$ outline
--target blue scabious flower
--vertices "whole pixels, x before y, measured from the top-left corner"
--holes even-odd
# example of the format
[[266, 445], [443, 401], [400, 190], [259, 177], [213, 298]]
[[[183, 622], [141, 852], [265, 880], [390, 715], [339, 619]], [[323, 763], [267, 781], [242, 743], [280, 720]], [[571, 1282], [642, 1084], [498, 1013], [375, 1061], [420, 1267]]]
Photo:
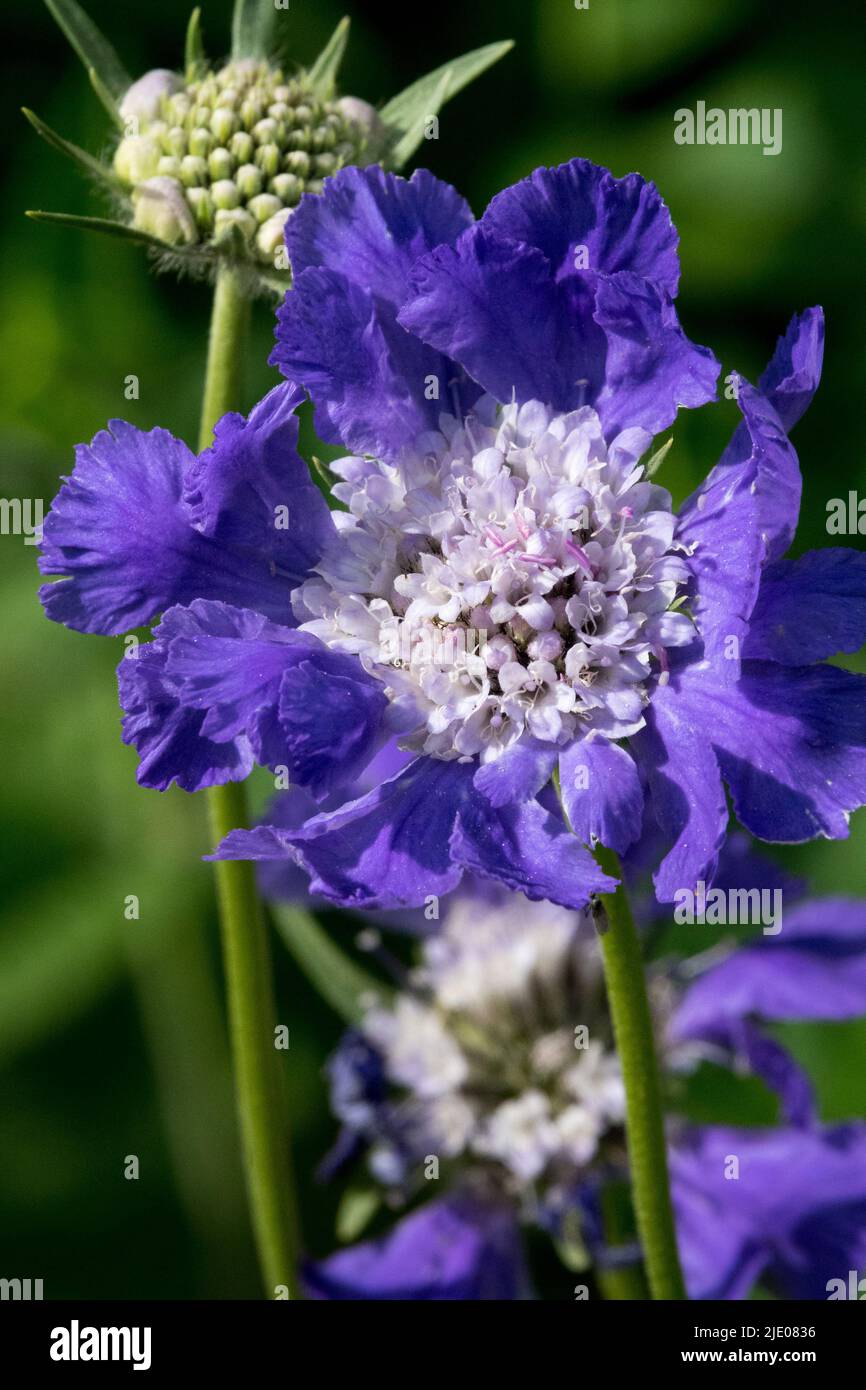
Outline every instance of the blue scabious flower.
[[[466, 870], [575, 910], [610, 885], [584, 844], [635, 854], [655, 826], [665, 841], [655, 880], [660, 900], [712, 876], [728, 823], [725, 782], [740, 821], [759, 838], [791, 841], [846, 834], [849, 811], [866, 801], [866, 679], [821, 663], [825, 656], [858, 648], [866, 634], [866, 557], [841, 549], [784, 559], [796, 525], [801, 478], [788, 435], [820, 379], [824, 320], [816, 308], [793, 320], [758, 386], [740, 385], [741, 424], [711, 475], [675, 516], [669, 494], [651, 480], [650, 441], [677, 413], [712, 399], [719, 367], [709, 350], [690, 343], [676, 319], [677, 233], [654, 185], [577, 160], [533, 175], [495, 197], [478, 223], [455, 190], [421, 170], [407, 181], [376, 168], [343, 170], [293, 212], [285, 232], [295, 283], [279, 312], [274, 361], [288, 378], [245, 419], [227, 415], [200, 459], [167, 434], [114, 424], [81, 453], [45, 524], [44, 572], [67, 577], [42, 591], [49, 616], [84, 630], [117, 633], [164, 613], [153, 642], [120, 668], [125, 739], [141, 753], [140, 781], [192, 789], [246, 775], [254, 761], [284, 769], [322, 808], [301, 824], [233, 832], [218, 856], [297, 861], [328, 900], [354, 908], [400, 908], [452, 890]], [[294, 412], [306, 390], [314, 399], [319, 435], [352, 451], [333, 466], [344, 511], [329, 514], [297, 453]], [[392, 776], [355, 795], [358, 772], [394, 741], [412, 757]], [[573, 836], [550, 790], [555, 771]]]
[[[428, 939], [410, 988], [383, 1005], [370, 1004], [358, 1031], [346, 1036], [330, 1066], [336, 1111], [344, 1127], [328, 1171], [366, 1151], [367, 1169], [397, 1205], [412, 1203], [432, 1189], [442, 1194], [413, 1206], [390, 1233], [307, 1265], [310, 1292], [327, 1299], [513, 1299], [531, 1296], [520, 1232], [535, 1225], [556, 1236], [578, 1224], [599, 1263], [636, 1256], [638, 1251], [607, 1249], [599, 1217], [599, 1190], [628, 1171], [622, 1132], [623, 1096], [587, 913], [576, 914], [478, 886], [454, 894], [439, 934]], [[680, 966], [656, 966], [650, 984], [665, 1069], [671, 1075], [707, 1058], [732, 1070], [760, 1075], [779, 1096], [780, 1128], [693, 1127], [672, 1115], [669, 1143], [672, 1190], [684, 1273], [691, 1298], [744, 1299], [758, 1281], [788, 1297], [817, 1299], [866, 1263], [866, 1124], [821, 1125], [807, 1077], [762, 1026], [765, 1021], [850, 1018], [866, 1013], [866, 907], [858, 901], [805, 899], [786, 913], [783, 933], [690, 961], [686, 984]], [[736, 848], [724, 852], [719, 880], [765, 887], [774, 870]], [[435, 1157], [439, 1182], [427, 1183]]]

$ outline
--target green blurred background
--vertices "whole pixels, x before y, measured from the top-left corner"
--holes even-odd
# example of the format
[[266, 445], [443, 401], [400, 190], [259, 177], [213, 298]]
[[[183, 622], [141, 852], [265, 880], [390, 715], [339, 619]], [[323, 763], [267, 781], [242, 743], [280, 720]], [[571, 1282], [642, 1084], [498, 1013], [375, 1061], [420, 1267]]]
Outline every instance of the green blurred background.
[[[136, 789], [134, 752], [121, 746], [113, 671], [122, 639], [87, 638], [46, 623], [36, 600], [36, 551], [17, 536], [0, 538], [0, 741], [0, 1276], [45, 1279], [45, 1297], [257, 1297], [258, 1285], [243, 1211], [221, 1009], [221, 985], [202, 799]], [[758, 374], [792, 311], [820, 301], [829, 317], [823, 387], [795, 436], [806, 478], [799, 548], [826, 544], [826, 502], [866, 483], [861, 426], [864, 410], [864, 49], [854, 5], [710, 0], [594, 0], [580, 12], [570, 0], [444, 0], [412, 7], [291, 0], [289, 61], [311, 61], [344, 11], [354, 20], [342, 88], [378, 103], [452, 55], [494, 39], [513, 36], [517, 49], [447, 108], [420, 161], [461, 188], [479, 214], [492, 193], [542, 164], [584, 154], [622, 174], [636, 168], [659, 184], [681, 232], [681, 315], [692, 338], [712, 345], [728, 371]], [[41, 4], [4, 3], [4, 173], [0, 306], [3, 381], [0, 497], [51, 499], [76, 442], [89, 439], [112, 415], [195, 439], [209, 296], [203, 287], [156, 279], [133, 247], [25, 222], [23, 208], [99, 212], [73, 168], [39, 140], [17, 111], [25, 103], [68, 138], [96, 152], [107, 145], [109, 126], [78, 62]], [[307, 1244], [318, 1254], [331, 1246], [337, 1193], [317, 1187], [312, 1170], [332, 1137], [320, 1068], [341, 1027], [276, 945], [280, 1018], [292, 1031], [287, 1062]], [[851, 1025], [786, 1030], [817, 1081], [825, 1118], [866, 1115], [866, 1027]], [[187, 9], [170, 0], [133, 5], [91, 0], [87, 8], [133, 73], [180, 64]], [[784, 109], [784, 151], [771, 159], [758, 148], [680, 148], [673, 143], [673, 112], [697, 102]], [[736, 419], [732, 403], [679, 418], [664, 480], [681, 497], [716, 459]], [[821, 843], [778, 854], [824, 892], [866, 894], [866, 817], [861, 812], [846, 843]], [[269, 387], [270, 309], [259, 305], [248, 377], [248, 404]], [[230, 0], [203, 0], [205, 44], [214, 57], [228, 48]], [[125, 920], [124, 899], [139, 896], [140, 920]], [[140, 380], [140, 400], [124, 399], [124, 377]], [[124, 1179], [125, 1158], [139, 1157], [139, 1181]]]

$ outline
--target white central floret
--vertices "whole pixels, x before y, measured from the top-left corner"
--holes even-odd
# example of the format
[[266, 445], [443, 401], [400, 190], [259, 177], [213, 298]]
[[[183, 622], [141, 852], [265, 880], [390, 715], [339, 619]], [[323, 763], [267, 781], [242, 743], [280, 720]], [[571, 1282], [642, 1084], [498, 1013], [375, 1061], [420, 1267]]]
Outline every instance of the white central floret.
[[[412, 989], [398, 994], [391, 1008], [372, 1007], [360, 1028], [380, 1055], [387, 1080], [400, 1094], [392, 1101], [391, 1124], [412, 1170], [427, 1155], [460, 1160], [468, 1173], [494, 1175], [519, 1197], [530, 1183], [548, 1194], [571, 1183], [611, 1136], [620, 1132], [624, 1114], [624, 1086], [605, 1014], [599, 955], [581, 935], [589, 920], [548, 903], [532, 905], [516, 893], [495, 906], [468, 899], [451, 907], [439, 933], [424, 943], [423, 962], [412, 978]], [[405, 1176], [405, 1171], [382, 1135], [372, 1164], [376, 1171]]]
[[333, 492], [350, 510], [335, 514], [340, 542], [293, 598], [302, 625], [330, 646], [356, 653], [400, 706], [406, 745], [437, 757], [496, 757], [524, 734], [558, 745], [589, 731], [619, 739], [641, 728], [650, 676], [666, 667], [665, 648], [690, 641], [695, 631], [687, 615], [668, 611], [688, 576], [682, 556], [676, 553], [670, 495], [646, 478], [639, 460], [652, 441], [643, 429], [628, 429], [606, 444], [598, 416], [589, 406], [561, 415], [536, 402], [500, 408], [486, 398], [464, 423], [447, 415], [394, 464], [354, 456], [331, 465], [343, 480]]

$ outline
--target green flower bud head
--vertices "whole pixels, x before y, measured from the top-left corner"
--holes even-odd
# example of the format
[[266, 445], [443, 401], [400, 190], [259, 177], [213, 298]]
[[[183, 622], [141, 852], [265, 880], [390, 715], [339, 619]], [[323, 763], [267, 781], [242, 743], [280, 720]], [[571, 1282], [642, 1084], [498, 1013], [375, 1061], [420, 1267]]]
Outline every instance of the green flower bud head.
[[432, 118], [447, 101], [507, 53], [511, 42], [492, 43], [454, 59], [409, 86], [378, 110], [358, 97], [338, 95], [338, 74], [348, 40], [349, 20], [344, 17], [310, 67], [284, 74], [273, 57], [284, 38], [280, 12], [289, 8], [286, 0], [234, 0], [231, 59], [219, 69], [211, 69], [202, 44], [200, 9], [194, 9], [187, 27], [183, 72], [155, 68], [133, 82], [115, 50], [75, 0], [48, 0], [49, 7], [85, 66], [95, 92], [119, 130], [112, 164], [97, 158], [62, 137], [26, 107], [24, 114], [37, 133], [99, 183], [113, 210], [110, 218], [31, 210], [34, 219], [147, 242], [160, 268], [212, 279], [228, 261], [247, 295], [284, 293], [292, 280], [284, 240], [285, 223], [304, 195], [322, 193], [323, 181], [347, 165], [379, 164], [399, 171], [419, 148]]
[[[365, 148], [372, 135], [378, 142], [381, 123], [372, 107], [355, 99], [332, 101], [320, 98], [302, 74], [291, 79], [264, 61], [244, 59], [183, 85], [178, 75], [156, 69], [131, 86], [120, 104], [135, 130], [121, 139], [114, 158], [114, 170], [133, 201], [135, 226], [176, 245], [199, 241], [272, 267], [286, 217], [305, 191], [321, 191], [322, 179], [349, 163], [366, 163]], [[187, 215], [180, 213], [180, 199]]]

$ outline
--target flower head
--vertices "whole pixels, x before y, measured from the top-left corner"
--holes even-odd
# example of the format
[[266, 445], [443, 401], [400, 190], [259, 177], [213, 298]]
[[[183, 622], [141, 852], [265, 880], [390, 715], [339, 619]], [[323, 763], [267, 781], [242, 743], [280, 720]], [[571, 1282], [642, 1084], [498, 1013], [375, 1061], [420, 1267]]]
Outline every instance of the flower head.
[[[87, 450], [45, 524], [44, 570], [69, 577], [43, 591], [49, 614], [88, 630], [115, 632], [164, 612], [154, 643], [121, 669], [126, 738], [140, 749], [145, 783], [194, 787], [245, 774], [254, 759], [286, 770], [323, 808], [299, 826], [272, 825], [228, 836], [219, 855], [294, 860], [312, 876], [313, 890], [342, 905], [391, 909], [451, 891], [467, 869], [574, 910], [611, 885], [586, 849], [598, 843], [642, 862], [653, 852], [660, 900], [712, 879], [729, 821], [725, 783], [742, 824], [766, 840], [846, 835], [849, 812], [866, 800], [866, 679], [821, 663], [837, 650], [856, 650], [866, 633], [864, 557], [837, 549], [786, 560], [800, 501], [799, 463], [786, 434], [806, 407], [820, 375], [824, 323], [819, 309], [793, 319], [758, 387], [740, 384], [741, 422], [717, 467], [677, 514], [656, 478], [651, 442], [686, 407], [711, 399], [719, 364], [684, 334], [676, 315], [677, 233], [654, 185], [577, 161], [535, 174], [497, 196], [477, 223], [456, 191], [420, 170], [408, 182], [377, 167], [340, 170], [316, 197], [304, 197], [285, 226], [294, 284], [279, 310], [274, 360], [289, 379], [245, 421], [230, 415], [199, 460], [158, 431], [147, 437], [122, 426], [93, 443], [106, 471]], [[320, 436], [349, 450], [334, 466], [339, 511], [329, 512], [294, 450], [291, 412], [309, 391]], [[398, 744], [404, 764], [357, 795], [358, 776], [384, 748]], [[823, 593], [822, 624], [799, 627], [795, 616], [812, 593]]]
[[[424, 942], [419, 970], [389, 1004], [370, 1004], [357, 1032], [347, 1035], [329, 1066], [343, 1134], [327, 1173], [365, 1155], [368, 1171], [395, 1207], [428, 1197], [383, 1240], [355, 1247], [307, 1268], [310, 1290], [327, 1298], [522, 1297], [528, 1286], [517, 1230], [535, 1226], [559, 1238], [576, 1227], [599, 1264], [639, 1258], [637, 1247], [610, 1247], [601, 1215], [601, 1193], [628, 1172], [622, 1135], [623, 1097], [617, 1058], [613, 1055], [590, 918], [476, 886], [453, 895], [440, 931]], [[673, 1112], [669, 1126], [670, 1163], [680, 1249], [692, 1298], [746, 1298], [757, 1280], [791, 1297], [827, 1298], [829, 1280], [861, 1265], [866, 1244], [866, 1130], [862, 1124], [820, 1126], [809, 1081], [784, 1048], [767, 1034], [763, 1021], [856, 1017], [866, 1010], [866, 913], [861, 902], [804, 899], [789, 910], [783, 935], [694, 958], [687, 972], [667, 959], [653, 966], [651, 998]], [[778, 1100], [784, 1124], [778, 1128], [694, 1127], [675, 1111], [683, 1098], [678, 1079], [706, 1060], [762, 1079]], [[435, 1269], [444, 1224], [455, 1208], [461, 1215], [462, 1244], [481, 1265], [493, 1259], [507, 1294], [448, 1293], [433, 1279], [425, 1292], [418, 1283], [417, 1268]], [[736, 843], [724, 854], [719, 880], [743, 888], [782, 883], [786, 896], [795, 900], [798, 887]], [[401, 1251], [413, 1231], [411, 1259]]]
[[338, 96], [336, 79], [348, 38], [349, 20], [342, 20], [319, 57], [307, 68], [283, 69], [275, 56], [281, 46], [280, 24], [283, 8], [268, 0], [235, 0], [231, 58], [221, 66], [209, 64], [202, 46], [199, 9], [190, 18], [183, 71], [157, 68], [132, 81], [109, 43], [72, 0], [53, 12], [81, 59], [118, 132], [110, 164], [97, 160], [56, 134], [28, 109], [25, 114], [39, 134], [77, 163], [111, 198], [115, 216], [111, 219], [32, 211], [32, 217], [128, 237], [146, 245], [161, 266], [212, 277], [221, 264], [231, 263], [246, 293], [284, 291], [291, 282], [282, 237], [287, 218], [305, 193], [321, 191], [323, 179], [348, 164], [363, 165], [376, 160], [399, 168], [414, 152], [423, 137], [424, 124], [451, 97], [510, 50], [511, 42], [490, 44], [453, 60], [377, 110], [358, 96]]

